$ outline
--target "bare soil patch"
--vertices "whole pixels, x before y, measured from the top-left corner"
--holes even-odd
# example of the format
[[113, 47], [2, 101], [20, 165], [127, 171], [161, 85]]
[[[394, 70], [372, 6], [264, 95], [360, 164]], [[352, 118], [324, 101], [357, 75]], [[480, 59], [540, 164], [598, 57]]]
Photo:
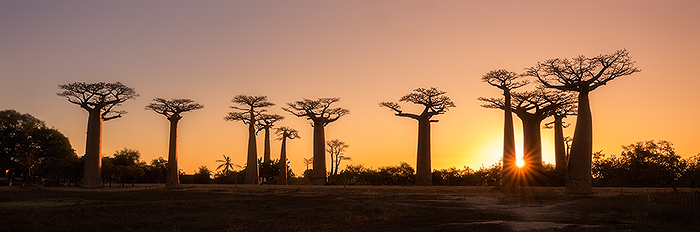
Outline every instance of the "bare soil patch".
[[[38, 187], [0, 187], [0, 231], [558, 231], [654, 231], [671, 229], [677, 231], [700, 231], [700, 211], [692, 205], [661, 203], [650, 201], [653, 197], [668, 194], [671, 190], [650, 188], [596, 188], [596, 195], [588, 198], [566, 198], [563, 188], [537, 187], [522, 190], [507, 197], [498, 190], [490, 187], [454, 186], [310, 186], [238, 185], [187, 185], [181, 190], [165, 190], [163, 185], [138, 185], [134, 187], [119, 187], [92, 189], [69, 187], [48, 188]], [[685, 189], [685, 194], [698, 194]]]

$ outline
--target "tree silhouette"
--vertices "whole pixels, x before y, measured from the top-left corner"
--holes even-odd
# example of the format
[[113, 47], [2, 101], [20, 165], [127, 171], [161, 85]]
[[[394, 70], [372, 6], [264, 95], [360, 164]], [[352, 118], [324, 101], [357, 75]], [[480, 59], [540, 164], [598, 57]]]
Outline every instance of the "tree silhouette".
[[284, 118], [283, 116], [276, 114], [261, 114], [257, 123], [257, 132], [264, 130], [264, 150], [263, 161], [269, 163], [271, 154], [270, 143], [270, 129], [272, 129], [277, 121], [283, 120]]
[[[541, 184], [540, 180], [534, 178], [539, 178], [542, 171], [542, 156], [541, 133], [540, 125], [542, 121], [553, 114], [557, 108], [568, 103], [567, 100], [572, 100], [572, 98], [566, 98], [564, 93], [539, 88], [533, 91], [529, 91], [512, 93], [513, 98], [511, 104], [511, 110], [522, 120], [523, 134], [523, 160], [525, 164], [522, 168], [525, 168], [530, 179], [528, 184], [533, 185]], [[479, 99], [488, 103], [481, 107], [505, 109], [504, 98], [481, 98]]]
[[313, 157], [309, 158], [303, 158], [303, 163], [306, 164], [306, 170], [309, 170], [308, 166], [311, 164], [313, 164]]
[[578, 92], [578, 112], [567, 172], [566, 189], [567, 194], [580, 195], [592, 194], [592, 182], [591, 169], [593, 136], [592, 121], [589, 99], [590, 92], [616, 78], [642, 71], [634, 66], [635, 62], [631, 60], [627, 50], [623, 49], [610, 54], [604, 54], [589, 58], [581, 56], [571, 59], [561, 59], [557, 58], [540, 62], [535, 66], [527, 69], [526, 75], [536, 77], [544, 86], [564, 91]]
[[257, 184], [259, 180], [257, 159], [256, 132], [255, 126], [260, 118], [260, 115], [265, 112], [267, 107], [274, 106], [274, 103], [269, 102], [266, 96], [250, 96], [241, 94], [234, 97], [232, 102], [243, 106], [244, 107], [233, 106], [229, 106], [238, 112], [229, 112], [225, 119], [228, 121], [240, 121], [247, 125], [248, 125], [248, 140], [247, 161], [245, 179], [245, 184]]
[[216, 170], [222, 169], [223, 168], [222, 172], [226, 175], [230, 174], [234, 169], [236, 167], [241, 167], [240, 165], [234, 164], [230, 158], [229, 156], [223, 155], [224, 158], [220, 160], [216, 160], [216, 162], [222, 162], [222, 164], [218, 166]]
[[287, 103], [288, 107], [283, 107], [282, 109], [298, 117], [306, 117], [307, 119], [312, 121], [312, 127], [314, 128], [313, 139], [313, 168], [314, 172], [312, 182], [315, 185], [322, 185], [326, 183], [325, 149], [325, 132], [324, 128], [330, 123], [336, 121], [343, 116], [349, 114], [349, 110], [342, 108], [331, 108], [332, 104], [339, 101], [339, 98], [320, 98], [316, 100], [305, 99], [291, 103]]
[[178, 133], [178, 121], [182, 118], [181, 113], [204, 108], [203, 105], [197, 103], [190, 99], [183, 99], [175, 98], [167, 100], [162, 98], [155, 98], [152, 103], [146, 106], [146, 110], [151, 110], [166, 117], [170, 123], [169, 147], [168, 158], [168, 171], [166, 177], [166, 188], [182, 188], [179, 181], [178, 164], [177, 139]]
[[337, 176], [339, 167], [342, 160], [351, 160], [351, 158], [344, 155], [344, 151], [350, 146], [338, 139], [334, 139], [326, 142], [326, 151], [330, 156], [330, 161], [331, 167], [330, 175], [334, 177]]
[[96, 83], [75, 82], [69, 84], [59, 85], [59, 88], [65, 91], [56, 94], [59, 96], [67, 98], [69, 102], [75, 104], [89, 112], [88, 121], [86, 142], [85, 161], [83, 187], [88, 188], [96, 188], [102, 186], [101, 170], [102, 140], [102, 125], [104, 121], [120, 118], [126, 111], [115, 110], [115, 108], [125, 102], [138, 96], [134, 89], [128, 87], [119, 82], [113, 83], [100, 82]]
[[[516, 162], [516, 157], [513, 120], [511, 107], [504, 107], [504, 131], [503, 146], [502, 185], [507, 192], [513, 189], [513, 185], [515, 182], [515, 174], [517, 169]], [[505, 105], [511, 105], [511, 91], [529, 84], [527, 80], [523, 80], [517, 73], [502, 69], [489, 72], [482, 77], [482, 80], [490, 85], [503, 90], [504, 102]]]
[[[288, 166], [287, 162], [286, 149], [286, 139], [295, 139], [300, 138], [297, 130], [284, 126], [285, 127], [276, 128], [276, 133], [278, 136], [278, 140], [282, 141], [280, 156], [279, 162], [280, 168], [279, 177], [280, 179], [278, 183], [282, 185], [287, 185], [287, 181], [288, 177], [287, 175], [288, 171], [287, 166]], [[308, 163], [307, 168], [308, 170]]]
[[561, 106], [555, 110], [552, 116], [554, 119], [552, 122], [546, 123], [544, 128], [549, 129], [554, 129], [555, 162], [555, 169], [564, 171], [567, 169], [568, 161], [568, 152], [566, 138], [563, 133], [563, 129], [569, 126], [568, 124], [564, 124], [563, 120], [568, 116], [572, 116], [576, 114], [577, 103], [574, 95], [567, 95], [572, 99], [568, 102], [571, 104], [565, 104]]
[[400, 98], [399, 102], [407, 102], [425, 106], [424, 110], [419, 114], [407, 113], [403, 112], [399, 104], [395, 102], [383, 102], [379, 103], [380, 106], [388, 108], [396, 112], [395, 115], [401, 117], [405, 117], [414, 119], [418, 121], [418, 140], [417, 153], [416, 176], [416, 185], [432, 185], [431, 166], [430, 131], [430, 122], [439, 122], [430, 118], [436, 115], [443, 114], [448, 111], [450, 107], [455, 107], [455, 105], [449, 97], [443, 94], [447, 92], [441, 91], [434, 87], [428, 89], [424, 88], [417, 88], [412, 92]]

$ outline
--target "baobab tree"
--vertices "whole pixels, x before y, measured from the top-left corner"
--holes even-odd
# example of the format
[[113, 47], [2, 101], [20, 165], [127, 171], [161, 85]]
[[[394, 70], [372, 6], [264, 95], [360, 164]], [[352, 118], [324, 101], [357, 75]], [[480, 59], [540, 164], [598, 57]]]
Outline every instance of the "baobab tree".
[[445, 95], [447, 93], [434, 87], [428, 89], [424, 88], [417, 88], [412, 92], [400, 98], [398, 102], [408, 102], [424, 106], [424, 110], [420, 114], [416, 114], [403, 112], [400, 105], [396, 102], [382, 102], [378, 104], [382, 107], [386, 107], [394, 111], [396, 116], [411, 118], [418, 121], [418, 139], [417, 152], [416, 175], [416, 185], [432, 185], [431, 162], [431, 158], [430, 123], [439, 122], [431, 117], [443, 114], [451, 108], [456, 106], [449, 97]]
[[545, 87], [578, 93], [578, 114], [574, 131], [574, 136], [568, 165], [566, 181], [566, 193], [574, 195], [587, 195], [592, 194], [592, 185], [591, 166], [593, 150], [593, 141], [592, 118], [589, 99], [589, 93], [598, 88], [619, 77], [631, 75], [642, 70], [636, 68], [626, 49], [622, 49], [610, 54], [604, 54], [589, 58], [584, 56], [579, 56], [572, 59], [563, 59], [557, 58], [540, 62], [535, 66], [527, 69], [526, 75], [536, 77]]
[[[513, 98], [511, 104], [511, 110], [522, 120], [523, 134], [523, 160], [526, 165], [522, 166], [528, 170], [526, 173], [530, 179], [528, 184], [537, 184], [539, 180], [535, 179], [542, 170], [542, 157], [541, 134], [540, 126], [542, 121], [553, 114], [557, 108], [566, 103], [565, 101], [570, 99], [564, 98], [554, 91], [548, 91], [541, 88], [534, 91], [529, 91], [512, 93]], [[488, 103], [482, 107], [489, 108], [497, 108], [502, 109], [506, 108], [503, 98], [481, 98], [479, 99]]]
[[564, 124], [564, 120], [566, 117], [576, 115], [576, 108], [577, 108], [575, 96], [573, 95], [566, 95], [570, 98], [569, 104], [565, 104], [556, 109], [552, 115], [553, 121], [545, 124], [545, 128], [554, 130], [555, 163], [555, 169], [560, 170], [566, 170], [568, 161], [568, 155], [566, 141], [565, 137], [562, 130], [570, 125]]
[[248, 125], [248, 138], [247, 161], [245, 179], [245, 184], [257, 184], [259, 180], [258, 173], [257, 151], [256, 140], [256, 131], [255, 126], [260, 118], [260, 115], [265, 112], [267, 107], [274, 106], [274, 103], [272, 103], [267, 100], [267, 96], [250, 96], [240, 94], [242, 95], [236, 95], [232, 100], [232, 102], [243, 106], [242, 107], [236, 106], [229, 106], [236, 112], [229, 112], [225, 119], [228, 121], [240, 121], [247, 125]]
[[284, 117], [280, 115], [276, 114], [261, 114], [257, 123], [257, 132], [264, 130], [264, 147], [263, 162], [271, 162], [270, 133], [270, 129], [273, 128], [275, 123], [279, 121], [284, 119]]
[[287, 139], [295, 139], [300, 138], [297, 130], [284, 126], [285, 127], [276, 128], [275, 131], [278, 137], [278, 140], [282, 140], [281, 149], [279, 163], [280, 167], [280, 171], [278, 184], [287, 185], [287, 181], [288, 177], [287, 174], [288, 170], [287, 165], [288, 167], [286, 152], [286, 143]]
[[[503, 149], [503, 155], [502, 178], [501, 180], [504, 191], [511, 191], [515, 181], [515, 174], [517, 169], [516, 162], [516, 148], [514, 136], [514, 130], [512, 112], [512, 107], [504, 107], [504, 126]], [[511, 105], [511, 91], [524, 86], [530, 83], [526, 80], [522, 79], [521, 75], [502, 69], [494, 70], [489, 72], [482, 77], [482, 81], [503, 91], [504, 101], [504, 105]]]
[[166, 188], [182, 188], [179, 181], [178, 164], [177, 139], [178, 131], [178, 124], [180, 119], [182, 119], [182, 113], [204, 108], [203, 106], [190, 99], [185, 99], [175, 98], [171, 99], [155, 98], [152, 103], [146, 106], [146, 110], [152, 110], [157, 113], [165, 116], [170, 123], [169, 146], [166, 180]]
[[298, 117], [306, 117], [307, 119], [312, 121], [312, 127], [314, 128], [313, 137], [313, 173], [312, 184], [317, 185], [322, 185], [326, 183], [325, 141], [325, 131], [324, 129], [329, 123], [334, 122], [345, 115], [349, 114], [349, 110], [339, 107], [335, 108], [331, 108], [332, 104], [339, 101], [339, 98], [320, 98], [316, 100], [305, 99], [291, 103], [287, 103], [288, 107], [283, 107], [282, 109]]
[[326, 150], [330, 157], [330, 169], [331, 167], [330, 175], [334, 177], [337, 175], [339, 169], [340, 163], [344, 160], [351, 160], [351, 157], [344, 155], [345, 150], [350, 146], [338, 139], [334, 139], [326, 142]]
[[134, 89], [126, 86], [119, 82], [113, 83], [100, 82], [96, 83], [75, 82], [69, 84], [59, 85], [59, 88], [65, 91], [56, 94], [59, 96], [67, 98], [69, 102], [75, 104], [88, 111], [88, 120], [86, 142], [85, 160], [83, 182], [83, 187], [88, 188], [97, 188], [102, 186], [101, 170], [102, 152], [102, 140], [103, 122], [122, 117], [127, 112], [122, 110], [117, 110], [114, 108], [125, 102], [138, 96]]

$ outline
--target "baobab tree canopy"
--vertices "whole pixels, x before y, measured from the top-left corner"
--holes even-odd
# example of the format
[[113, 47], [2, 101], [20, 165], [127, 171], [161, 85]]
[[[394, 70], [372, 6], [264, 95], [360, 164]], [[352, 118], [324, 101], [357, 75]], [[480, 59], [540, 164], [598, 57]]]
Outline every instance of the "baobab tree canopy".
[[337, 120], [341, 117], [348, 114], [350, 110], [338, 107], [336, 108], [330, 108], [331, 104], [339, 101], [339, 98], [320, 98], [316, 100], [304, 99], [301, 101], [296, 101], [291, 103], [287, 103], [288, 107], [283, 107], [282, 109], [298, 117], [307, 117], [308, 120], [323, 120], [323, 126], [329, 125], [328, 124]]
[[197, 103], [193, 100], [189, 99], [185, 99], [175, 98], [169, 100], [161, 98], [157, 98], [153, 99], [154, 102], [146, 106], [146, 110], [152, 110], [157, 113], [165, 116], [169, 119], [174, 118], [180, 119], [181, 117], [180, 113], [186, 112], [203, 108], [203, 105]]
[[120, 117], [127, 111], [120, 111], [114, 110], [114, 107], [121, 105], [124, 102], [139, 96], [134, 89], [126, 86], [119, 82], [111, 83], [100, 82], [96, 83], [74, 82], [74, 83], [59, 85], [59, 88], [65, 91], [56, 94], [59, 96], [67, 98], [69, 102], [76, 104], [87, 110], [101, 109], [102, 111], [101, 115], [104, 121], [105, 121]]
[[504, 69], [500, 69], [498, 70], [494, 70], [489, 72], [482, 77], [482, 81], [487, 83], [502, 90], [507, 91], [522, 87], [528, 84], [530, 82], [522, 78], [522, 76], [514, 72], [508, 71]]
[[449, 97], [445, 95], [446, 91], [441, 91], [434, 87], [429, 88], [418, 88], [414, 90], [415, 91], [400, 98], [399, 102], [408, 102], [425, 106], [424, 111], [420, 114], [402, 113], [401, 106], [395, 102], [381, 102], [380, 106], [389, 108], [395, 111], [397, 116], [409, 117], [416, 119], [422, 116], [429, 118], [436, 115], [443, 114], [448, 111], [450, 107], [455, 107], [455, 105]]
[[598, 56], [589, 58], [581, 56], [572, 59], [560, 58], [550, 59], [539, 63], [535, 66], [526, 70], [526, 75], [536, 77], [544, 86], [565, 91], [574, 91], [579, 92], [585, 87], [587, 91], [591, 91], [618, 77], [629, 75], [642, 71], [633, 65], [636, 63], [629, 57], [629, 53], [626, 49], [622, 49], [610, 54], [602, 54]]

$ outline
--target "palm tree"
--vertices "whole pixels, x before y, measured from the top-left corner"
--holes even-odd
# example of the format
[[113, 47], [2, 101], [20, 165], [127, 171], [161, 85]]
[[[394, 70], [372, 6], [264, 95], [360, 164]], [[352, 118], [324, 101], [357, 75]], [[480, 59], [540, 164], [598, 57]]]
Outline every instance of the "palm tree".
[[234, 169], [234, 167], [236, 167], [240, 168], [242, 166], [235, 164], [233, 164], [230, 158], [225, 155], [223, 155], [224, 159], [220, 160], [216, 160], [216, 162], [222, 162], [222, 164], [218, 166], [216, 170], [222, 169], [223, 167], [223, 172], [227, 177]]

